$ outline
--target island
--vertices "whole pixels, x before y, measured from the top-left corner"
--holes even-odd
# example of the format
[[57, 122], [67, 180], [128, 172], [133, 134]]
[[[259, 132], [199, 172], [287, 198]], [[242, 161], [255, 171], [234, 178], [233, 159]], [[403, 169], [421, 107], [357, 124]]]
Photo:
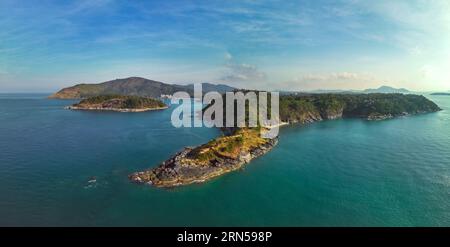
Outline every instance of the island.
[[108, 111], [127, 112], [142, 112], [146, 111], [166, 109], [168, 107], [161, 101], [156, 99], [144, 97], [135, 96], [113, 95], [100, 95], [81, 100], [79, 103], [66, 107], [67, 109], [76, 110]]
[[[99, 83], [89, 84], [83, 83], [62, 89], [47, 97], [51, 99], [79, 99], [102, 95], [134, 95], [144, 97], [158, 98], [162, 95], [171, 95], [176, 92], [183, 91], [193, 95], [194, 84], [183, 85], [171, 84], [148, 79], [140, 77], [130, 77], [128, 78], [122, 78]], [[235, 90], [235, 88], [222, 84], [202, 83], [202, 89], [204, 93], [212, 91], [222, 93]]]
[[[252, 160], [270, 151], [278, 142], [278, 138], [266, 139], [261, 137], [261, 133], [268, 130], [263, 127], [245, 128], [222, 128], [223, 135], [205, 144], [195, 147], [187, 147], [159, 165], [144, 171], [136, 172], [129, 175], [129, 179], [135, 183], [152, 185], [158, 187], [172, 187], [204, 182], [208, 180], [239, 169]], [[368, 120], [383, 120], [401, 116], [441, 111], [435, 103], [420, 95], [402, 94], [350, 94], [346, 95], [340, 94], [312, 94], [310, 95], [285, 95], [280, 97], [280, 119], [282, 123], [295, 124], [308, 124], [319, 121], [346, 118], [360, 118]]]
[[446, 92], [442, 93], [438, 92], [439, 93], [433, 93], [430, 95], [437, 96], [450, 96], [450, 93], [444, 93]]

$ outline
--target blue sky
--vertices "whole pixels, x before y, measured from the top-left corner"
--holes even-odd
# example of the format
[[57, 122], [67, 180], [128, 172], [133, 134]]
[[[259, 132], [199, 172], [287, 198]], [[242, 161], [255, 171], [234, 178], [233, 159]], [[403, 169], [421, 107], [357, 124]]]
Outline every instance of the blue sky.
[[0, 0], [0, 92], [48, 92], [77, 83], [92, 83], [132, 76], [139, 76], [170, 83], [212, 82], [229, 84], [237, 87], [276, 90], [346, 89], [360, 89], [379, 86], [384, 84], [416, 90], [450, 90], [450, 4], [447, 0], [325, 1], [144, 1], [83, 0], [77, 1], [20, 1]]

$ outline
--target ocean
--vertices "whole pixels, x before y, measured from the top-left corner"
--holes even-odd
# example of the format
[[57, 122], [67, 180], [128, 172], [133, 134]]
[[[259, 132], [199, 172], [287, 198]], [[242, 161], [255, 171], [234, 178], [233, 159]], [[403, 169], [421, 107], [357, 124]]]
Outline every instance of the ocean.
[[131, 173], [155, 166], [186, 146], [194, 146], [204, 143], [220, 134], [219, 130], [206, 128], [173, 128], [170, 122], [171, 110], [131, 113], [70, 111], [63, 108], [75, 102], [71, 100], [50, 100], [43, 94], [0, 94], [0, 226], [450, 226], [450, 96], [427, 96], [445, 110], [440, 112], [376, 122], [354, 119], [327, 121], [304, 126], [286, 126], [281, 129], [279, 144], [269, 153], [253, 161], [241, 170], [230, 173], [205, 183], [169, 189], [133, 184], [126, 177]]

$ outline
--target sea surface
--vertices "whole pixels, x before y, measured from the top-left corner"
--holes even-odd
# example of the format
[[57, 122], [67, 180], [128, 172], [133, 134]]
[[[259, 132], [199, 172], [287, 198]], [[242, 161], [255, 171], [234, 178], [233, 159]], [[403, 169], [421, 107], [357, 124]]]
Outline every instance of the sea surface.
[[48, 100], [44, 94], [0, 94], [0, 226], [450, 226], [450, 96], [428, 96], [445, 111], [378, 122], [370, 122], [358, 119], [329, 121], [303, 126], [288, 126], [281, 129], [279, 144], [269, 153], [253, 161], [243, 169], [205, 183], [171, 189], [164, 189], [134, 184], [127, 179], [127, 174], [155, 166], [186, 146], [202, 144], [221, 133], [217, 129], [199, 128], [173, 128], [170, 122], [171, 110], [136, 113], [67, 111], [63, 107], [76, 102], [69, 100]]

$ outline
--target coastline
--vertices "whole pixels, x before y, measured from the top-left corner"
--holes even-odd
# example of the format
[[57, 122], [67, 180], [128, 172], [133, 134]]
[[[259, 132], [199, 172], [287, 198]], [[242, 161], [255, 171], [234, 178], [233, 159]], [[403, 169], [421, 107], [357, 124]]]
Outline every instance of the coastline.
[[[246, 152], [241, 150], [238, 156], [234, 158], [219, 155], [220, 158], [210, 160], [204, 164], [199, 164], [196, 155], [200, 155], [204, 151], [194, 152], [198, 149], [202, 150], [202, 147], [210, 143], [194, 147], [186, 147], [181, 151], [177, 153], [156, 167], [143, 171], [133, 173], [127, 177], [134, 183], [151, 185], [157, 187], [167, 188], [188, 185], [198, 183], [202, 183], [222, 175], [239, 169], [253, 160], [265, 154], [278, 144], [278, 137], [273, 139], [265, 139], [266, 142], [250, 149]], [[368, 116], [361, 118], [367, 121], [380, 121], [392, 119], [400, 117], [423, 114], [427, 112], [419, 112], [415, 113], [402, 113], [401, 115], [385, 114], [381, 114], [374, 116]], [[280, 122], [279, 124], [265, 127], [267, 130], [277, 127], [289, 126], [298, 124], [303, 125], [309, 124], [326, 120], [333, 120], [338, 118], [331, 118], [327, 119], [312, 119], [306, 123], [292, 122]], [[206, 148], [209, 150], [221, 145], [216, 141], [220, 139], [233, 138], [232, 135], [227, 137], [220, 137], [211, 141], [215, 146]]]
[[278, 144], [278, 138], [268, 139], [262, 144], [251, 148], [247, 151], [240, 151], [236, 157], [232, 157], [221, 155], [202, 164], [190, 156], [197, 155], [195, 152], [197, 149], [202, 147], [202, 145], [195, 147], [187, 147], [159, 165], [155, 168], [144, 171], [132, 173], [128, 178], [133, 182], [140, 184], [145, 184], [157, 187], [167, 188], [204, 182], [230, 172], [237, 170], [241, 168], [255, 159], [265, 154]]
[[170, 108], [167, 106], [163, 107], [145, 108], [138, 109], [124, 108], [115, 108], [95, 107], [84, 107], [70, 106], [66, 106], [65, 109], [72, 110], [94, 111], [105, 111], [124, 112], [145, 112], [147, 111], [162, 110]]

